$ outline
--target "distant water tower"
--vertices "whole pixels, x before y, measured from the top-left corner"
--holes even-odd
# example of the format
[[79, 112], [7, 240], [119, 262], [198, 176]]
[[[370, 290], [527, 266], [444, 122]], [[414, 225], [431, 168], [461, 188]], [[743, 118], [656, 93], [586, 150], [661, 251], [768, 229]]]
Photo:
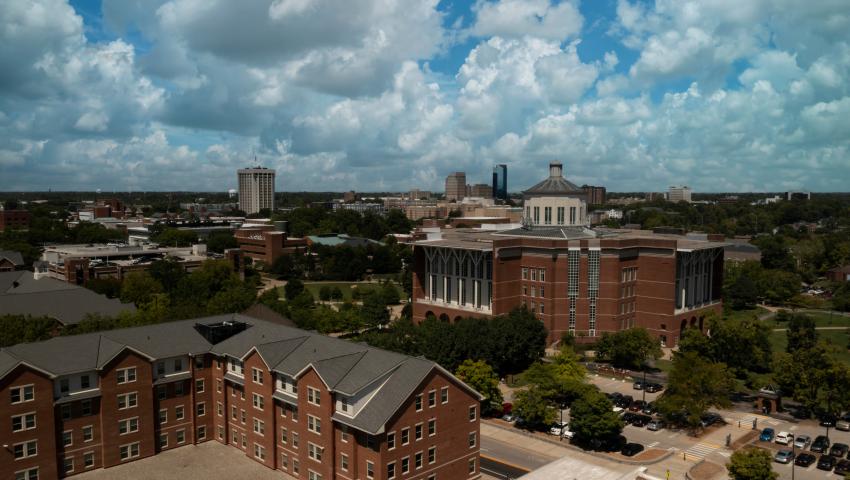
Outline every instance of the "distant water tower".
[[231, 199], [236, 197], [237, 193], [237, 190], [235, 189], [229, 189], [228, 191], [228, 195]]

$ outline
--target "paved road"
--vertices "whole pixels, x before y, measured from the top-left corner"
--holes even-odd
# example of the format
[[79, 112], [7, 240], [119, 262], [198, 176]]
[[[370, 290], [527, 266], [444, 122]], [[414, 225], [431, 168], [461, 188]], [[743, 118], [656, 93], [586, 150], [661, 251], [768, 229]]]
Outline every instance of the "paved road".
[[549, 456], [528, 450], [513, 444], [500, 441], [494, 438], [482, 435], [481, 440], [481, 453], [482, 457], [486, 456], [493, 459], [497, 459], [502, 462], [522, 469], [533, 470], [538, 468], [553, 461], [556, 457]]
[[530, 471], [529, 469], [522, 468], [504, 463], [492, 458], [486, 456], [482, 453], [480, 463], [481, 472], [495, 478], [502, 480], [511, 480], [516, 479], [524, 475]]

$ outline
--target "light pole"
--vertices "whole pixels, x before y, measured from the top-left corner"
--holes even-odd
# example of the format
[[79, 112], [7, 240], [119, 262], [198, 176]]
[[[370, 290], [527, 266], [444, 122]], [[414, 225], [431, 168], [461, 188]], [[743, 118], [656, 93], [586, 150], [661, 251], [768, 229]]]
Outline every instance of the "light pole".
[[564, 427], [563, 414], [564, 410], [566, 407], [566, 403], [562, 403], [558, 406], [560, 406], [560, 428], [559, 441], [562, 441], [564, 436]]
[[794, 480], [795, 478], [795, 459], [796, 461], [795, 444], [796, 439], [795, 437], [792, 441], [792, 447], [791, 468], [791, 474], [792, 472], [791, 479]]

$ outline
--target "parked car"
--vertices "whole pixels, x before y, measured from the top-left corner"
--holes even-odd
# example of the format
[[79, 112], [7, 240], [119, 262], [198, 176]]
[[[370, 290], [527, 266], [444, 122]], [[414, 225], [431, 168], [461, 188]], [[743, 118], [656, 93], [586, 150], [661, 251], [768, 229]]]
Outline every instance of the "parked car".
[[502, 419], [510, 423], [516, 422], [517, 416], [511, 413], [509, 413], [504, 415], [503, 415]]
[[644, 389], [649, 393], [654, 393], [659, 392], [663, 390], [663, 385], [656, 383], [649, 383], [645, 385]]
[[623, 395], [616, 399], [615, 404], [617, 406], [624, 409], [629, 407], [633, 401], [634, 400], [632, 396], [630, 395]]
[[820, 435], [815, 438], [815, 439], [811, 445], [810, 451], [816, 453], [823, 453], [827, 451], [830, 446], [830, 441], [826, 436]]
[[794, 418], [801, 419], [807, 419], [811, 418], [811, 413], [809, 409], [803, 406], [798, 406], [791, 409], [791, 414]]
[[774, 441], [778, 444], [785, 445], [789, 445], [792, 441], [793, 443], [794, 435], [790, 433], [785, 431], [780, 431], [776, 436]]
[[845, 413], [841, 418], [836, 421], [835, 426], [836, 430], [846, 431], [850, 431], [850, 413]]
[[834, 457], [841, 458], [845, 457], [850, 449], [847, 444], [841, 443], [833, 443], [829, 451], [829, 454]]
[[801, 450], [808, 448], [811, 443], [811, 437], [802, 434], [795, 437], [793, 443], [794, 447]]
[[783, 449], [777, 452], [774, 456], [774, 460], [778, 463], [787, 464], [794, 460], [794, 454], [791, 450]]
[[623, 421], [627, 424], [632, 424], [634, 420], [638, 417], [638, 414], [633, 412], [625, 412], [622, 416]]
[[648, 423], [646, 428], [651, 431], [658, 431], [666, 427], [662, 420], [655, 419], [653, 420], [652, 420]]
[[557, 422], [551, 426], [549, 430], [549, 434], [557, 436], [561, 436], [563, 430], [568, 427], [568, 423], [566, 422]]
[[823, 470], [825, 471], [829, 471], [833, 470], [837, 460], [836, 458], [826, 454], [823, 454], [819, 459], [817, 463], [817, 469]]
[[643, 414], [650, 415], [654, 414], [657, 410], [654, 402], [648, 402], [643, 408], [641, 411]]
[[850, 474], [850, 460], [845, 459], [839, 460], [836, 464], [833, 472], [837, 475], [843, 477]]
[[829, 414], [825, 414], [819, 418], [819, 425], [825, 427], [834, 427], [835, 425], [836, 420], [835, 416]]
[[628, 443], [622, 448], [621, 453], [625, 456], [630, 457], [635, 455], [639, 453], [644, 450], [643, 445], [636, 443]]
[[639, 380], [633, 383], [633, 389], [636, 390], [642, 390], [644, 389], [644, 385], [643, 381]]
[[502, 404], [502, 413], [506, 415], [512, 413], [513, 406], [511, 402], [506, 402]]
[[646, 404], [646, 402], [641, 400], [636, 400], [632, 402], [632, 403], [628, 408], [628, 410], [634, 412], [638, 412], [642, 410]]
[[633, 426], [641, 428], [647, 425], [652, 419], [651, 417], [644, 415], [639, 414], [633, 419], [632, 424]]
[[717, 423], [722, 423], [722, 417], [716, 413], [710, 412], [706, 412], [701, 417], [701, 424], [704, 428], [708, 427]]
[[763, 429], [759, 437], [760, 442], [761, 441], [768, 442], [772, 442], [774, 438], [775, 434], [775, 432], [773, 428], [768, 428]]
[[809, 453], [799, 453], [794, 461], [795, 465], [803, 467], [808, 467], [813, 464], [816, 460], [815, 456]]

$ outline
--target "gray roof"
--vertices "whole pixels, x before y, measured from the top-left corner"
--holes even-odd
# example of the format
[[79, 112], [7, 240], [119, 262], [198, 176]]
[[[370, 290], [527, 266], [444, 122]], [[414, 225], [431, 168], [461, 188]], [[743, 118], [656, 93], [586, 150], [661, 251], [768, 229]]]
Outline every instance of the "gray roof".
[[43, 316], [54, 318], [62, 324], [76, 324], [85, 318], [86, 314], [99, 314], [113, 317], [124, 311], [135, 311], [135, 305], [125, 304], [116, 299], [111, 299], [87, 289], [49, 277], [35, 278], [32, 271], [14, 271], [12, 272], [0, 272], [0, 315], [20, 315]]
[[[383, 382], [377, 393], [354, 418], [335, 416], [339, 421], [373, 434], [378, 433], [411, 395], [415, 388], [438, 366], [433, 362], [379, 349], [360, 343], [355, 343], [247, 317], [239, 314], [230, 314], [73, 336], [58, 337], [42, 342], [16, 345], [0, 350], [0, 379], [20, 363], [24, 362], [55, 376], [101, 369], [127, 347], [155, 360], [175, 356], [208, 352], [242, 359], [253, 351], [257, 352], [273, 371], [295, 376], [312, 367], [332, 391], [351, 396], [368, 386]], [[249, 327], [214, 346], [194, 327], [198, 324], [213, 324], [225, 321], [241, 321]], [[474, 395], [481, 397], [470, 388]]]
[[559, 175], [554, 176], [550, 175], [549, 177], [528, 189], [523, 192], [524, 196], [574, 196], [578, 195], [585, 196], [586, 194], [581, 188]]
[[503, 231], [493, 234], [498, 236], [521, 237], [527, 237], [551, 239], [566, 239], [571, 240], [596, 238], [602, 235], [598, 232], [588, 228], [578, 227], [560, 227], [542, 226], [544, 227], [517, 228]]
[[6, 259], [10, 262], [15, 266], [19, 266], [24, 265], [24, 260], [22, 255], [20, 252], [8, 250], [0, 250], [0, 260]]

